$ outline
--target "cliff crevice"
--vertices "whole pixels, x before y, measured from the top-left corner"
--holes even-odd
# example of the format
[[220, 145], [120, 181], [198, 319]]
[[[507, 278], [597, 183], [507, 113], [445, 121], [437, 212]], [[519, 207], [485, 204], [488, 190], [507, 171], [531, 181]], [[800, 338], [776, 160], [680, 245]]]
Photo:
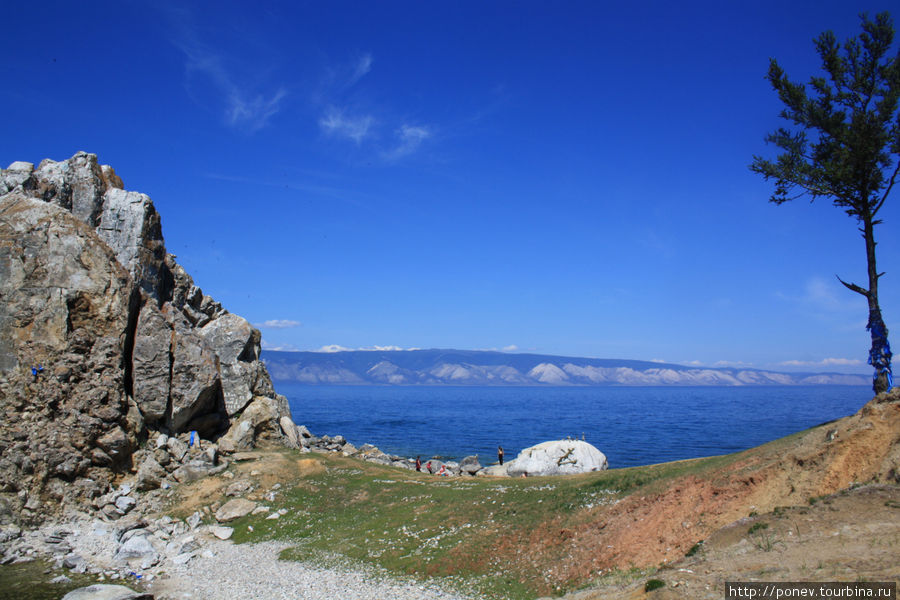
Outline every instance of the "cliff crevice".
[[[284, 443], [279, 419], [290, 416], [286, 400], [276, 394], [260, 356], [260, 333], [241, 317], [228, 312], [198, 286], [165, 247], [160, 216], [148, 195], [126, 190], [112, 167], [98, 164], [96, 155], [80, 152], [66, 161], [43, 160], [36, 169], [31, 163], [17, 162], [0, 171], [0, 464], [0, 504], [8, 505], [26, 518], [40, 518], [36, 507], [98, 496], [120, 474], [137, 468], [132, 456], [151, 430], [176, 435], [190, 430], [211, 441], [224, 439], [224, 447], [249, 448], [261, 441]], [[236, 427], [242, 413], [254, 414], [253, 426]]]

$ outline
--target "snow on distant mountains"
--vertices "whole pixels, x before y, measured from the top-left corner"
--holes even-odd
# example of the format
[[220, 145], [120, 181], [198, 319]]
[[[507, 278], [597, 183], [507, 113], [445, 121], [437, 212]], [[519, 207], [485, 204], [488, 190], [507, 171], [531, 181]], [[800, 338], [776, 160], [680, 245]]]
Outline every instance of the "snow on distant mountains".
[[528, 354], [510, 354], [498, 352], [443, 350], [310, 352], [290, 352], [263, 350], [262, 357], [273, 379], [314, 385], [355, 384], [418, 385], [484, 385], [488, 386], [525, 385], [685, 385], [708, 386], [775, 385], [871, 385], [867, 376], [832, 373], [786, 373], [747, 369], [693, 367], [644, 361], [578, 358]]

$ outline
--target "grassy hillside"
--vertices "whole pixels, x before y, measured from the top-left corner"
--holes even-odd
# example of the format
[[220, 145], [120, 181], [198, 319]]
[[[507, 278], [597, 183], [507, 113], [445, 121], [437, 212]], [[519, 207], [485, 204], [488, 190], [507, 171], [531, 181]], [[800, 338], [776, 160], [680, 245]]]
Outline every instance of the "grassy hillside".
[[[224, 501], [222, 491], [235, 480], [248, 478], [257, 487], [248, 496], [270, 507], [270, 512], [235, 521], [235, 542], [282, 539], [291, 545], [283, 554], [284, 559], [326, 561], [356, 561], [397, 574], [439, 578], [455, 586], [494, 598], [529, 598], [560, 594], [598, 583], [648, 579], [655, 570], [680, 561], [699, 543], [729, 523], [789, 506], [806, 506], [815, 499], [866, 482], [898, 483], [900, 468], [900, 401], [866, 405], [858, 414], [737, 454], [565, 477], [529, 478], [442, 478], [330, 454], [303, 454], [285, 449], [256, 453], [233, 465], [227, 477], [209, 479], [182, 489], [181, 514]], [[276, 519], [265, 518], [281, 508], [286, 513]], [[763, 559], [778, 563], [774, 555], [764, 555]]]

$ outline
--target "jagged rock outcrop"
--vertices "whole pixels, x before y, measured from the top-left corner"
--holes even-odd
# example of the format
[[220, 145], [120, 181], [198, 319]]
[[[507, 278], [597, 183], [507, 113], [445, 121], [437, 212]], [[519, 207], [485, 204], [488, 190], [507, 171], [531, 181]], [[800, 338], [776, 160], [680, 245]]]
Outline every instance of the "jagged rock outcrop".
[[[126, 190], [112, 168], [98, 163], [95, 155], [80, 152], [67, 161], [44, 160], [36, 169], [31, 163], [17, 162], [0, 171], [0, 500], [27, 521], [47, 513], [48, 505], [102, 495], [117, 472], [133, 468], [132, 455], [150, 428], [172, 434], [194, 430], [207, 440], [227, 436], [248, 448], [262, 440], [284, 443], [281, 420], [290, 416], [285, 398], [276, 395], [260, 355], [260, 334], [246, 320], [229, 312], [200, 289], [164, 246], [160, 217], [148, 196]], [[238, 415], [241, 428], [229, 431]]]

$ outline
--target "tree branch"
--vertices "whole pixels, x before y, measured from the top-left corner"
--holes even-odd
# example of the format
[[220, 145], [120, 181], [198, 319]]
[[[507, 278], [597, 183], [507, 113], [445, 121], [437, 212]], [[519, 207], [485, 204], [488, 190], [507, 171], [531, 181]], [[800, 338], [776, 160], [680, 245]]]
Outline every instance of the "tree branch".
[[838, 280], [842, 284], [850, 290], [862, 295], [868, 299], [870, 292], [866, 290], [855, 284], [846, 282], [842, 280], [839, 276], [836, 276]]
[[891, 177], [888, 185], [884, 193], [879, 201], [874, 208], [872, 212], [872, 216], [874, 217], [876, 213], [880, 210], [896, 181], [896, 177], [900, 171], [900, 161], [898, 161], [897, 165]]

